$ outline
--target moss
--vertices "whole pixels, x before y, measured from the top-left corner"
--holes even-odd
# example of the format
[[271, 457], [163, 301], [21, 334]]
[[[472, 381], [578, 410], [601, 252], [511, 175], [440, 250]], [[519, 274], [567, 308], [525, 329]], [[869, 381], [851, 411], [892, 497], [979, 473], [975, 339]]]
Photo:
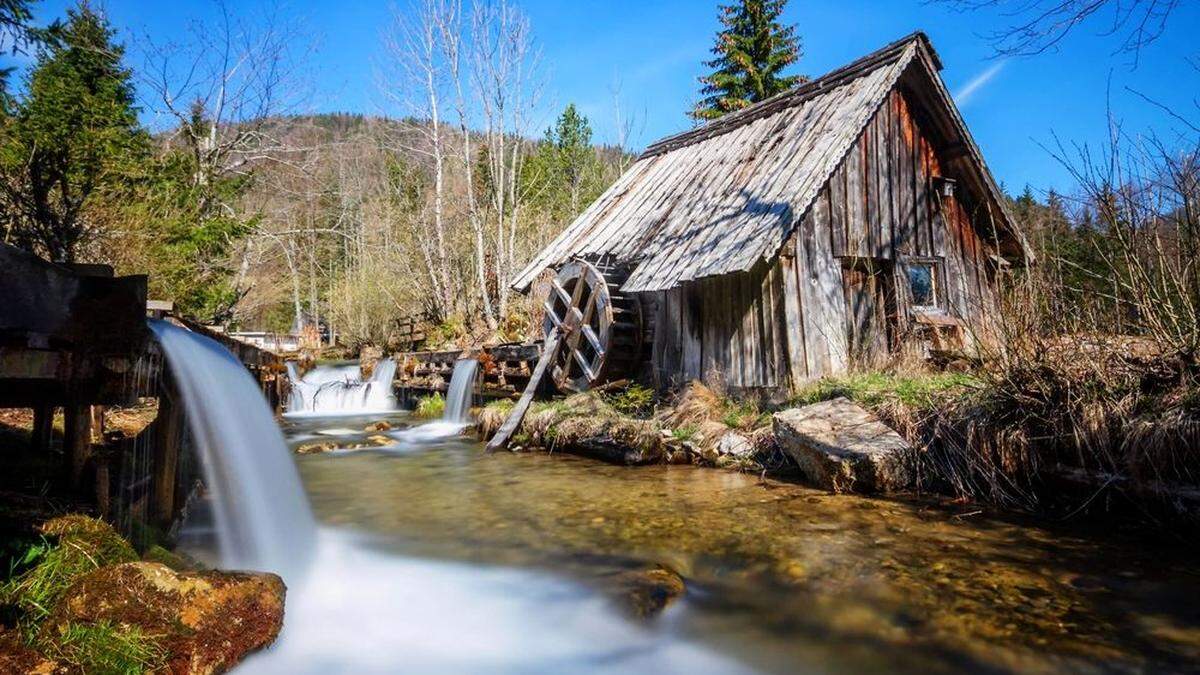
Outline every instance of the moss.
[[439, 393], [435, 393], [431, 395], [419, 398], [413, 414], [416, 417], [429, 419], [442, 417], [445, 409], [445, 398]]
[[80, 672], [110, 675], [137, 674], [156, 671], [164, 665], [167, 653], [157, 644], [157, 636], [149, 635], [137, 626], [102, 621], [94, 623], [72, 623], [64, 625], [43, 639], [45, 654], [63, 664], [77, 668]]
[[48, 521], [40, 527], [44, 540], [39, 546], [31, 548], [25, 562], [29, 568], [16, 575], [0, 587], [0, 600], [17, 608], [23, 624], [35, 623], [46, 617], [66, 589], [79, 577], [102, 566], [137, 560], [138, 556], [130, 545], [107, 524], [102, 521], [79, 515], [68, 515]]
[[195, 569], [195, 565], [190, 562], [182, 556], [159, 545], [153, 545], [144, 552], [142, 558], [144, 561], [160, 563], [176, 571], [185, 571]]
[[981, 381], [973, 376], [961, 373], [930, 373], [914, 375], [903, 375], [875, 372], [869, 372], [819, 380], [795, 392], [789, 400], [789, 406], [801, 406], [841, 397], [845, 397], [862, 405], [873, 408], [888, 403], [898, 403], [914, 408], [928, 407], [942, 398], [971, 391], [981, 386]]

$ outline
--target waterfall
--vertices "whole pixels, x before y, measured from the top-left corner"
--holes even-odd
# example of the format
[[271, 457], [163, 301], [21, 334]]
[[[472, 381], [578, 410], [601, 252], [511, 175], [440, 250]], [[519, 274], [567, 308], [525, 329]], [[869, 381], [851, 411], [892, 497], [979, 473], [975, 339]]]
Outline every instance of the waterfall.
[[211, 494], [221, 564], [226, 567], [284, 572], [302, 569], [314, 543], [315, 525], [302, 485], [280, 430], [258, 386], [241, 363], [217, 342], [159, 319], [148, 321], [160, 344], [182, 400], [192, 438], [203, 465], [206, 486]]
[[296, 377], [297, 371], [290, 361], [288, 370], [292, 388], [287, 407], [288, 413], [353, 414], [384, 412], [395, 410], [396, 406], [392, 387], [396, 366], [392, 359], [382, 359], [376, 364], [372, 377], [362, 381], [358, 364], [338, 366], [317, 366], [302, 377]]
[[443, 417], [443, 421], [466, 424], [470, 422], [470, 410], [474, 394], [474, 388], [479, 362], [472, 358], [458, 360], [455, 365], [447, 392]]

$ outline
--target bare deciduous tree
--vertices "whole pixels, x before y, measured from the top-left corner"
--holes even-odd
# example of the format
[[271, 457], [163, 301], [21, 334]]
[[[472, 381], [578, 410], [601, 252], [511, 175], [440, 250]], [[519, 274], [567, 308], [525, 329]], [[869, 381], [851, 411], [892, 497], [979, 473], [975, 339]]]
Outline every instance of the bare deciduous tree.
[[1011, 22], [1008, 27], [987, 35], [998, 52], [1008, 55], [1031, 55], [1054, 49], [1074, 30], [1085, 24], [1095, 24], [1103, 35], [1111, 36], [1119, 41], [1118, 51], [1133, 55], [1135, 59], [1142, 48], [1153, 42], [1162, 35], [1181, 0], [934, 0], [964, 10], [997, 9]]

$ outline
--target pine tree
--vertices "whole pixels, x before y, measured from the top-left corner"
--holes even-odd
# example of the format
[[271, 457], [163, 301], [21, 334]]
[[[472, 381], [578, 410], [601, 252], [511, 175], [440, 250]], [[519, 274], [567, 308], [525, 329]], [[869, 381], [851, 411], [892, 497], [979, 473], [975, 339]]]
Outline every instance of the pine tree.
[[582, 188], [588, 168], [595, 161], [594, 152], [591, 146], [592, 130], [588, 119], [579, 113], [575, 105], [571, 102], [564, 110], [557, 120], [555, 125], [546, 131], [546, 141], [553, 154], [553, 169], [560, 184], [567, 189], [572, 215], [578, 210]]
[[787, 0], [740, 0], [736, 4], [720, 6], [719, 19], [723, 27], [717, 34], [712, 52], [716, 57], [704, 64], [714, 72], [700, 78], [702, 99], [690, 114], [695, 120], [709, 120], [748, 106], [791, 88], [803, 80], [801, 76], [783, 74], [784, 70], [796, 63], [803, 55], [795, 27], [781, 25], [779, 20]]
[[0, 164], [6, 196], [15, 220], [9, 235], [13, 242], [57, 260], [71, 262], [92, 233], [85, 209], [95, 197], [126, 185], [147, 147], [147, 136], [138, 123], [130, 71], [122, 65], [124, 48], [114, 42], [115, 32], [104, 18], [84, 2], [68, 11], [67, 21], [53, 37], [39, 47], [36, 65], [28, 77], [25, 96], [15, 104], [12, 116], [5, 120], [0, 135]]

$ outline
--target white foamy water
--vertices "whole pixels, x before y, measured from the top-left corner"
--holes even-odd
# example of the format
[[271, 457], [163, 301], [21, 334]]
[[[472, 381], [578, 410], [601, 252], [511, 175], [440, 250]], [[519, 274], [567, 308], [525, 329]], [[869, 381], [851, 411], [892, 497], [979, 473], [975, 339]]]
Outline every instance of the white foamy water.
[[[644, 630], [618, 616], [601, 598], [577, 584], [539, 573], [407, 558], [372, 547], [368, 541], [345, 532], [314, 527], [308, 502], [282, 435], [253, 379], [223, 347], [211, 340], [160, 321], [151, 322], [179, 388], [206, 474], [222, 566], [279, 572], [289, 587], [283, 630], [275, 645], [238, 666], [238, 673], [556, 673], [629, 672], [733, 673], [742, 670], [741, 665], [669, 636]], [[435, 427], [430, 437], [444, 432], [444, 427]], [[420, 508], [398, 502], [396, 508]]]
[[393, 411], [397, 407], [392, 387], [396, 366], [392, 359], [382, 359], [376, 365], [371, 377], [364, 381], [361, 377], [360, 367], [356, 364], [337, 366], [316, 366], [302, 377], [297, 378], [298, 370], [292, 362], [287, 363], [291, 387], [287, 408], [287, 415], [357, 415]]
[[530, 572], [401, 558], [372, 548], [343, 532], [321, 531], [311, 573], [301, 583], [290, 586], [284, 629], [274, 647], [247, 660], [238, 672], [276, 674], [379, 673], [744, 673], [746, 667], [699, 647], [640, 628], [617, 615], [604, 599], [573, 583]]

